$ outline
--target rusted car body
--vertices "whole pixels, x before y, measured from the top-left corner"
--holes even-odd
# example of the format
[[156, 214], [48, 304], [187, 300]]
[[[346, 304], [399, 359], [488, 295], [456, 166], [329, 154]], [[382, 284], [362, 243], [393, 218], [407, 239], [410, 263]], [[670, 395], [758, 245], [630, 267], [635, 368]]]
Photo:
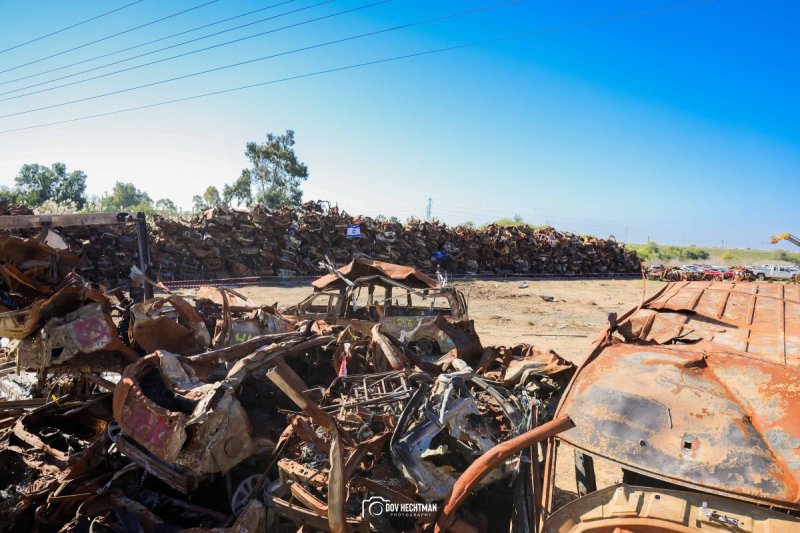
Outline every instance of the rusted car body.
[[[297, 304], [282, 311], [302, 319], [321, 319], [331, 324], [346, 325], [367, 335], [378, 322], [382, 332], [413, 348], [421, 355], [443, 354], [475, 342], [477, 337], [471, 334], [466, 297], [452, 286], [442, 286], [435, 280], [414, 268], [362, 258], [358, 258], [335, 272], [313, 281], [314, 293]], [[376, 288], [383, 289], [383, 296], [375, 297]]]
[[298, 334], [288, 333], [274, 336], [262, 336], [250, 342], [190, 357], [180, 356], [164, 351], [157, 351], [126, 367], [114, 393], [113, 414], [122, 431], [117, 443], [121, 451], [171, 486], [184, 493], [193, 490], [201, 478], [210, 474], [225, 473], [247, 458], [270, 449], [275, 443], [263, 432], [269, 428], [268, 424], [254, 425], [252, 418], [274, 411], [275, 406], [258, 405], [258, 411], [248, 412], [240, 395], [244, 380], [254, 373], [265, 368], [266, 362], [306, 352], [333, 340], [329, 337], [317, 337], [308, 341]]
[[130, 309], [130, 321], [128, 334], [132, 345], [146, 353], [151, 353], [157, 350], [166, 350], [173, 353], [189, 355], [207, 350], [211, 342], [211, 338], [202, 317], [189, 302], [176, 295], [170, 295], [166, 297], [156, 297], [134, 305]]
[[241, 343], [262, 335], [290, 332], [293, 328], [296, 321], [277, 312], [273, 306], [255, 306], [243, 295], [232, 289], [225, 287], [200, 287], [197, 291], [195, 305], [205, 321], [209, 332], [213, 332], [212, 348], [220, 348]]
[[[559, 404], [556, 416], [569, 416], [575, 426], [556, 437], [576, 448], [576, 471], [580, 497], [544, 520], [544, 531], [609, 531], [613, 530], [684, 531], [691, 529], [730, 531], [800, 531], [800, 442], [800, 291], [797, 287], [774, 284], [709, 282], [679, 282], [670, 284], [639, 306], [611, 323], [595, 342], [595, 348], [577, 372]], [[624, 484], [597, 491], [592, 458], [608, 460], [622, 468]], [[558, 448], [551, 443], [547, 450], [543, 505], [545, 514], [552, 510]]]

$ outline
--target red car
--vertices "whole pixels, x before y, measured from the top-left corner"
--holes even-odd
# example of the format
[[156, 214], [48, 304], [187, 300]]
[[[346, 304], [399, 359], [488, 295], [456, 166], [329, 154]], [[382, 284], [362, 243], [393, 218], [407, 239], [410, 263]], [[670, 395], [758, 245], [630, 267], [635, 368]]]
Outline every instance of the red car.
[[718, 267], [706, 267], [703, 271], [703, 280], [728, 280], [733, 278], [733, 272], [726, 268]]

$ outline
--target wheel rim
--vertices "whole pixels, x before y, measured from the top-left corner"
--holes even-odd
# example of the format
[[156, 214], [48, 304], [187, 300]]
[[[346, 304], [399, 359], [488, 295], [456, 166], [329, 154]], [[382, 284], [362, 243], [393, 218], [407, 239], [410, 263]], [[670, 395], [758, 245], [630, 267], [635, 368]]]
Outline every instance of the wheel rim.
[[234, 514], [238, 514], [244, 507], [253, 495], [253, 491], [258, 484], [260, 483], [264, 476], [260, 474], [256, 474], [243, 479], [238, 485], [235, 490], [231, 500], [231, 508]]

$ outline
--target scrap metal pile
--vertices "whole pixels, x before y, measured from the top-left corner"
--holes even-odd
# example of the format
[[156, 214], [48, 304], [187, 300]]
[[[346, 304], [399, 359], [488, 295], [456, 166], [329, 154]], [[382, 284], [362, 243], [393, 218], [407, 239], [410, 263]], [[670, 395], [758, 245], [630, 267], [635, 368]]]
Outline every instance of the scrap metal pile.
[[[374, 301], [379, 316], [368, 330], [279, 312], [268, 306], [253, 306], [234, 290], [201, 288], [192, 298], [169, 294], [135, 304], [119, 290], [110, 291], [74, 273], [80, 259], [70, 251], [52, 249], [36, 239], [0, 237], [0, 336], [13, 340], [4, 348], [7, 361], [0, 369], [6, 400], [0, 403], [0, 529], [12, 531], [237, 531], [432, 531], [445, 514], [448, 530], [480, 532], [507, 528], [531, 516], [539, 461], [528, 452], [507, 457], [477, 477], [461, 478], [471, 463], [550, 419], [561, 391], [573, 374], [574, 366], [554, 354], [526, 346], [483, 348], [468, 318], [437, 315], [457, 342], [453, 349], [434, 358], [382, 329], [380, 315], [392, 313], [395, 306]], [[432, 280], [412, 269], [364, 261], [349, 270], [357, 277], [359, 268], [374, 268], [390, 277], [373, 276], [375, 283], [394, 286], [397, 299], [402, 275], [415, 297], [428, 298]], [[469, 482], [469, 504], [460, 506], [462, 484]], [[15, 369], [36, 372], [26, 385]], [[390, 512], [388, 504], [401, 506], [402, 512]]]
[[[552, 228], [486, 226], [481, 229], [448, 226], [437, 221], [410, 220], [407, 224], [351, 215], [324, 202], [308, 202], [298, 209], [269, 210], [258, 205], [248, 211], [216, 207], [187, 221], [153, 216], [150, 224], [151, 242], [150, 251], [155, 277], [162, 280], [213, 279], [236, 277], [312, 275], [320, 274], [318, 264], [327, 256], [340, 266], [361, 255], [384, 261], [410, 265], [427, 272], [437, 270], [432, 258], [438, 253], [443, 270], [459, 274], [494, 274], [503, 273], [571, 275], [605, 273], [639, 273], [642, 264], [637, 255], [613, 240], [560, 232]], [[132, 265], [136, 264], [135, 234], [130, 226], [69, 228], [62, 232], [68, 243], [81, 254], [79, 272], [86, 277], [113, 286], [121, 285], [127, 278]], [[359, 226], [360, 239], [347, 239], [347, 226]]]

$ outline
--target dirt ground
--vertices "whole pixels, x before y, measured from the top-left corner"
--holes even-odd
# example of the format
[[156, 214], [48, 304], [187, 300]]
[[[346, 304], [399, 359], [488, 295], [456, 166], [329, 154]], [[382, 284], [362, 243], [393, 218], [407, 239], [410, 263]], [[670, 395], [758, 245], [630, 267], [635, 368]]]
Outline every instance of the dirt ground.
[[[607, 322], [609, 313], [615, 312], [619, 315], [639, 304], [644, 294], [649, 297], [662, 287], [664, 283], [648, 281], [644, 288], [641, 280], [613, 280], [527, 281], [524, 288], [521, 280], [506, 282], [496, 281], [457, 282], [457, 286], [469, 296], [469, 311], [484, 346], [529, 343], [543, 349], [551, 349], [577, 365], [581, 364], [590, 351], [591, 342]], [[574, 453], [570, 446], [562, 443], [558, 454], [555, 503], [556, 509], [575, 498]], [[255, 303], [288, 305], [296, 303], [311, 292], [309, 287], [246, 287], [239, 290]], [[598, 487], [604, 487], [621, 481], [622, 473], [618, 467], [601, 460], [596, 460], [595, 465]]]
[[[620, 314], [639, 304], [642, 298], [642, 280], [609, 280], [525, 281], [528, 287], [521, 287], [522, 280], [512, 281], [488, 281], [458, 282], [454, 284], [468, 296], [470, 317], [475, 321], [476, 329], [484, 346], [529, 343], [545, 349], [551, 349], [576, 364], [580, 364], [588, 353], [591, 341], [607, 322], [608, 314], [614, 312]], [[310, 287], [245, 287], [238, 290], [257, 304], [269, 304], [292, 305], [311, 293]], [[647, 281], [646, 294], [651, 295], [664, 285], [659, 282]]]

